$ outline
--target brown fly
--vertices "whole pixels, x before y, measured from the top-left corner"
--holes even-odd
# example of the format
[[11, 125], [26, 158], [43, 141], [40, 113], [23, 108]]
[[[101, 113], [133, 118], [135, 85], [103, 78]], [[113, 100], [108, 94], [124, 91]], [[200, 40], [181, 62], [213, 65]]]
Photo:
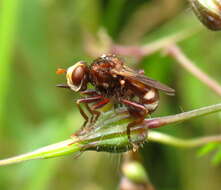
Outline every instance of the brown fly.
[[[130, 131], [131, 127], [142, 123], [145, 117], [155, 111], [159, 103], [159, 90], [162, 91], [168, 95], [174, 95], [175, 90], [155, 80], [149, 78], [141, 71], [136, 71], [126, 66], [123, 61], [114, 55], [102, 55], [102, 56], [94, 60], [91, 65], [87, 65], [84, 61], [80, 61], [67, 69], [58, 69], [57, 74], [66, 73], [67, 84], [56, 85], [59, 87], [68, 88], [76, 92], [79, 92], [83, 95], [88, 95], [84, 98], [78, 99], [76, 102], [80, 112], [85, 120], [83, 126], [85, 126], [89, 120], [89, 118], [80, 106], [81, 102], [85, 104], [87, 109], [92, 115], [91, 122], [95, 122], [101, 113], [97, 110], [112, 101], [116, 105], [125, 105], [130, 115], [136, 119], [127, 125], [127, 132], [129, 140], [131, 141], [130, 136]], [[94, 86], [94, 89], [87, 89], [88, 82]]]

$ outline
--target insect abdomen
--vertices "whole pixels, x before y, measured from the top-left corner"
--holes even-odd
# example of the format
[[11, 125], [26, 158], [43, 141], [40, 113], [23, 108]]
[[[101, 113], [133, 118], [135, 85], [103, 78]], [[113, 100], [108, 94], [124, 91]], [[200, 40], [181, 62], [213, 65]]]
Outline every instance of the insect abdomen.
[[142, 102], [147, 110], [151, 113], [151, 112], [155, 111], [159, 104], [159, 95], [158, 90], [157, 90], [153, 88], [151, 89], [147, 92], [145, 94], [142, 99]]

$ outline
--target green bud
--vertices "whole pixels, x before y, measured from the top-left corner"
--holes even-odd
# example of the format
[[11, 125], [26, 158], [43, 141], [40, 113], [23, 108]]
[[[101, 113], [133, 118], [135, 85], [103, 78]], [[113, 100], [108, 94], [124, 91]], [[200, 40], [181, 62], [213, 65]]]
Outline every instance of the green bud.
[[129, 142], [127, 131], [127, 127], [128, 123], [132, 122], [133, 120], [123, 108], [123, 112], [117, 113], [113, 110], [103, 113], [97, 122], [91, 127], [89, 129], [85, 128], [77, 132], [73, 137], [80, 139], [76, 142], [81, 146], [81, 151], [92, 150], [108, 152], [115, 153], [125, 152], [132, 149], [136, 148], [140, 146], [146, 141], [147, 133], [147, 129], [145, 125], [138, 125], [135, 127], [131, 128], [130, 132], [131, 142]]
[[197, 16], [206, 27], [212, 30], [221, 30], [221, 0], [191, 0], [192, 7], [194, 11]]
[[141, 163], [137, 161], [132, 161], [124, 163], [122, 169], [123, 175], [129, 179], [131, 181], [135, 183], [139, 183], [144, 184], [148, 182], [149, 180], [146, 172]]

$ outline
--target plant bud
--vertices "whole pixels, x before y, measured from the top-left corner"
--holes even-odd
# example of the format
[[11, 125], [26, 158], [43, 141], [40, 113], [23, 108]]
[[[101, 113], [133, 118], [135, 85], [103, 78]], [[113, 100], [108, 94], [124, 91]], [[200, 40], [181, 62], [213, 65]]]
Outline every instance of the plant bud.
[[221, 30], [221, 0], [190, 0], [193, 9], [195, 13], [204, 25], [208, 28], [212, 30]]
[[134, 120], [134, 118], [131, 118], [127, 111], [126, 113], [125, 108], [117, 108], [119, 109], [109, 111], [102, 113], [98, 120], [95, 124], [91, 124], [91, 126], [81, 129], [72, 135], [73, 138], [77, 138], [78, 140], [77, 142], [81, 148], [81, 151], [92, 150], [107, 152], [113, 153], [117, 153], [126, 152], [133, 149], [135, 151], [146, 142], [148, 129], [145, 125], [140, 124], [135, 127], [131, 128], [130, 132], [131, 142], [129, 142], [127, 131], [127, 124]]

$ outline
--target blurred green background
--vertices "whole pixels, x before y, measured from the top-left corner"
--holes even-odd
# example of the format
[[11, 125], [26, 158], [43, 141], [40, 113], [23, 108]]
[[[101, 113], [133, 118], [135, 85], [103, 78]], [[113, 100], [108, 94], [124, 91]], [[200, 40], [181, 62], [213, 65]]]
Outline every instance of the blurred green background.
[[[211, 32], [202, 26], [192, 12], [187, 1], [181, 0], [93, 0], [2, 0], [0, 4], [0, 157], [4, 158], [36, 149], [40, 147], [66, 139], [75, 130], [80, 127], [83, 120], [75, 107], [74, 100], [79, 96], [67, 90], [57, 89], [55, 85], [64, 81], [64, 76], [59, 76], [54, 73], [58, 67], [68, 67], [77, 61], [82, 60], [90, 61], [94, 58], [85, 50], [94, 45], [90, 38], [98, 39], [98, 34], [100, 30], [106, 31], [116, 43], [135, 45], [147, 43], [187, 29], [200, 28], [199, 32], [179, 44], [190, 59], [194, 61], [198, 66], [221, 84], [220, 74], [221, 70], [221, 32]], [[120, 167], [121, 155], [115, 155], [107, 153], [86, 152], [76, 159], [71, 156], [53, 159], [28, 162], [16, 165], [0, 167], [0, 190], [20, 190], [79, 189], [108, 190], [117, 189], [120, 177]], [[159, 144], [150, 143], [145, 145], [141, 152], [143, 163], [148, 172], [151, 180], [158, 190], [199, 190], [203, 189], [220, 190], [221, 184], [221, 166], [211, 164], [212, 154], [199, 158], [196, 150], [183, 150]], [[178, 113], [219, 102], [220, 98], [213, 92], [181, 67], [173, 60], [160, 53], [156, 53], [143, 59], [140, 66], [145, 69], [146, 74], [171, 86], [178, 92], [174, 98], [161, 95], [161, 105], [154, 115], [159, 116]], [[215, 114], [173, 126], [169, 126], [158, 130], [182, 138], [190, 138], [221, 133], [221, 114]]]

